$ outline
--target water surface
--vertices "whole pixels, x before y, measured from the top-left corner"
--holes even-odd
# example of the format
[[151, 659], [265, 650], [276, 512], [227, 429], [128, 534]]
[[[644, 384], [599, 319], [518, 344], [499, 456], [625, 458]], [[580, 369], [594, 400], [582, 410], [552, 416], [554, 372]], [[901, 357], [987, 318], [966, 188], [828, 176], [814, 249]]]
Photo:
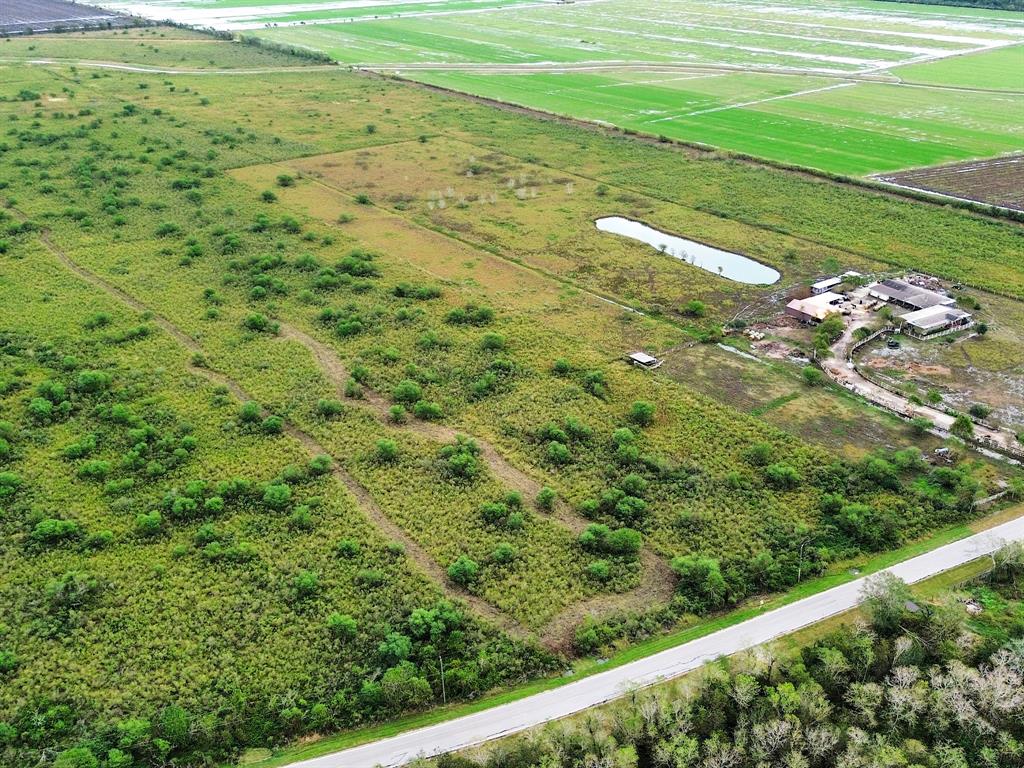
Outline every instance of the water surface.
[[663, 232], [637, 221], [618, 216], [598, 218], [595, 223], [600, 231], [613, 233], [641, 241], [668, 255], [728, 279], [747, 284], [773, 284], [782, 277], [778, 271], [751, 258]]

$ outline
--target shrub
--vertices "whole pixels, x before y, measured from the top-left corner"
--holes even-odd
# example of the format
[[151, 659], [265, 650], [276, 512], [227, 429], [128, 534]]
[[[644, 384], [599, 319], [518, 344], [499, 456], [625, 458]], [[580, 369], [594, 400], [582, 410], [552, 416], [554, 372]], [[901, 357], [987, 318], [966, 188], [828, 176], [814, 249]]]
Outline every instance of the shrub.
[[492, 322], [494, 318], [494, 312], [491, 308], [470, 303], [460, 308], [452, 309], [445, 317], [445, 322], [456, 325], [470, 325], [479, 326], [486, 325]]
[[632, 405], [629, 414], [629, 420], [640, 426], [648, 426], [653, 423], [655, 412], [655, 408], [654, 404], [644, 401], [635, 401]]
[[330, 456], [324, 454], [320, 454], [311, 459], [307, 466], [310, 475], [315, 477], [326, 474], [330, 471], [332, 464], [332, 460]]
[[479, 576], [479, 567], [477, 563], [465, 555], [461, 555], [448, 567], [447, 572], [450, 579], [455, 583], [466, 588], [476, 582]]
[[319, 575], [313, 571], [303, 570], [298, 573], [292, 580], [292, 586], [296, 597], [300, 599], [309, 598], [318, 592], [320, 587], [320, 582]]
[[570, 374], [572, 369], [570, 363], [563, 358], [560, 358], [555, 360], [552, 366], [552, 373], [557, 376], [566, 376]]
[[328, 418], [339, 415], [343, 412], [344, 407], [341, 401], [334, 399], [318, 399], [316, 407], [316, 412], [320, 417]]
[[137, 515], [134, 528], [137, 535], [141, 537], [150, 538], [157, 535], [161, 532], [163, 523], [162, 516], [159, 511], [154, 511]]
[[82, 747], [77, 747], [60, 752], [53, 763], [53, 768], [99, 768], [100, 762], [88, 748]]
[[549, 487], [545, 486], [538, 493], [536, 501], [538, 508], [548, 511], [553, 510], [556, 498], [556, 492]]
[[357, 621], [349, 615], [338, 613], [333, 613], [328, 616], [326, 623], [328, 631], [332, 637], [336, 640], [344, 642], [352, 639], [356, 636], [358, 629]]
[[973, 418], [983, 419], [987, 418], [992, 412], [993, 408], [981, 403], [974, 403], [969, 408], [969, 413]]
[[806, 365], [801, 371], [802, 378], [807, 385], [814, 387], [822, 385], [825, 381], [825, 377], [822, 371], [813, 365]]
[[29, 536], [30, 540], [36, 543], [44, 545], [53, 545], [77, 539], [81, 534], [81, 528], [76, 521], [53, 518], [48, 518], [37, 523]]
[[337, 543], [335, 550], [339, 556], [346, 558], [353, 558], [359, 555], [361, 548], [360, 544], [357, 541], [349, 539], [343, 539]]
[[424, 400], [420, 400], [414, 404], [413, 412], [416, 418], [427, 421], [435, 421], [443, 418], [443, 412], [440, 406], [436, 403]]
[[611, 567], [607, 560], [596, 560], [588, 565], [586, 572], [588, 577], [599, 582], [607, 582], [611, 577]]
[[278, 510], [282, 509], [290, 503], [291, 497], [291, 488], [285, 484], [270, 484], [264, 489], [263, 504], [271, 509]]
[[390, 462], [395, 460], [398, 455], [398, 445], [393, 439], [379, 439], [376, 444], [376, 459], [381, 462]]
[[17, 668], [19, 662], [14, 653], [6, 650], [0, 650], [0, 675], [8, 674]]
[[570, 462], [572, 458], [572, 454], [569, 450], [563, 443], [555, 441], [549, 442], [545, 451], [546, 460], [558, 466], [564, 465]]
[[492, 553], [492, 559], [495, 563], [504, 564], [512, 562], [515, 558], [517, 554], [515, 547], [508, 543], [498, 543]]
[[250, 424], [259, 422], [262, 418], [262, 410], [260, 404], [250, 401], [243, 404], [239, 411], [238, 417], [240, 422]]
[[422, 399], [422, 389], [418, 383], [410, 379], [406, 379], [398, 383], [392, 391], [392, 399], [401, 403], [414, 403]]
[[696, 300], [689, 300], [683, 307], [683, 314], [684, 314], [690, 317], [701, 318], [705, 316], [707, 311], [706, 305], [702, 301]]
[[497, 351], [505, 349], [505, 338], [499, 333], [490, 332], [485, 334], [481, 337], [480, 344], [481, 349], [487, 351]]
[[282, 174], [277, 175], [276, 181], [279, 187], [289, 187], [294, 186], [295, 182], [294, 177], [288, 174]]
[[965, 440], [970, 438], [974, 433], [974, 425], [971, 419], [967, 416], [963, 414], [957, 414], [950, 429], [951, 434]]
[[288, 528], [295, 530], [309, 530], [313, 528], [313, 521], [311, 513], [311, 508], [307, 505], [297, 505], [288, 519]]
[[777, 488], [785, 490], [793, 489], [801, 483], [801, 477], [798, 471], [790, 465], [783, 463], [776, 463], [765, 467], [765, 479], [772, 485]]
[[766, 442], [759, 442], [750, 446], [743, 454], [745, 460], [750, 464], [754, 466], [766, 466], [774, 454], [774, 449], [772, 445]]
[[264, 315], [257, 313], [253, 313], [246, 316], [242, 322], [243, 327], [251, 331], [259, 333], [267, 332], [276, 334], [279, 329], [278, 324], [270, 320]]
[[264, 419], [260, 427], [263, 434], [274, 435], [282, 433], [284, 423], [281, 417], [272, 415]]

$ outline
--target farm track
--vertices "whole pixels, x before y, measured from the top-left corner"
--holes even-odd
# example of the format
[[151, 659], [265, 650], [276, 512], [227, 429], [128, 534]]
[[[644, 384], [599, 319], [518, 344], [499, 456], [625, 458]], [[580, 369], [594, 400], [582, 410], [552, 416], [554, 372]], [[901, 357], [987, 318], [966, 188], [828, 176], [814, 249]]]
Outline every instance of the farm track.
[[[550, 648], [567, 649], [571, 644], [575, 628], [586, 616], [667, 602], [673, 591], [673, 576], [668, 564], [653, 552], [646, 548], [641, 551], [642, 583], [634, 589], [620, 594], [600, 594], [569, 606], [551, 620], [541, 635], [542, 644]], [[513, 465], [488, 441], [465, 431], [437, 423], [412, 420], [403, 425], [395, 425], [436, 442], [452, 442], [461, 434], [472, 438], [481, 450], [481, 457], [495, 476], [513, 490], [520, 492], [526, 500], [534, 499], [543, 487], [542, 483]], [[333, 348], [297, 328], [280, 322], [281, 337], [301, 344], [311, 353], [338, 392], [342, 393], [350, 374]], [[590, 522], [576, 514], [566, 502], [558, 500], [550, 517], [578, 536]], [[382, 421], [388, 421], [389, 400], [373, 390], [364, 387], [363, 399], [349, 402], [373, 412]]]
[[[535, 636], [532, 632], [482, 598], [452, 586], [444, 569], [413, 539], [389, 518], [377, 504], [368, 490], [346, 470], [342, 467], [336, 456], [333, 463], [333, 475], [354, 498], [363, 514], [382, 534], [402, 543], [409, 558], [452, 599], [465, 602], [479, 615], [518, 639], [529, 640]], [[192, 353], [202, 355], [204, 350], [198, 342], [167, 319], [130, 294], [74, 261], [67, 253], [53, 242], [45, 230], [39, 233], [40, 240], [62, 265], [79, 278], [140, 313], [148, 313], [162, 330]], [[226, 387], [238, 400], [244, 402], [253, 400], [239, 383], [220, 373], [190, 363], [185, 366], [189, 372]], [[332, 455], [317, 439], [292, 423], [286, 422], [284, 432], [299, 442], [313, 455]]]

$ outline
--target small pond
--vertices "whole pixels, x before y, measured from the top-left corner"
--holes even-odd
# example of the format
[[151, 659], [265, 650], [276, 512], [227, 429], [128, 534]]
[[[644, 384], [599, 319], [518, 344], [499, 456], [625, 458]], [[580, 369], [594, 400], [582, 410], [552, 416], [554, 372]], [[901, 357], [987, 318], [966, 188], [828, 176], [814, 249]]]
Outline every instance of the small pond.
[[775, 269], [743, 255], [721, 250], [704, 244], [662, 232], [637, 221], [618, 216], [598, 218], [595, 223], [600, 231], [613, 233], [641, 241], [668, 255], [730, 280], [747, 284], [767, 285], [777, 282], [781, 276]]

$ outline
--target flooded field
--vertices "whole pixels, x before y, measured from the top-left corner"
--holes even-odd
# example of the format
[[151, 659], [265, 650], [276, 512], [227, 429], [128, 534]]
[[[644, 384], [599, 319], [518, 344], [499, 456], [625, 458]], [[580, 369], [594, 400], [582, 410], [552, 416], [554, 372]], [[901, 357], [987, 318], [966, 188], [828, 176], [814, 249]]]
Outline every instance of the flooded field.
[[640, 222], [619, 216], [611, 216], [598, 219], [595, 224], [600, 231], [619, 235], [641, 241], [670, 256], [730, 280], [747, 284], [764, 285], [776, 283], [782, 277], [777, 270], [740, 254], [730, 252], [674, 235], [667, 234]]

